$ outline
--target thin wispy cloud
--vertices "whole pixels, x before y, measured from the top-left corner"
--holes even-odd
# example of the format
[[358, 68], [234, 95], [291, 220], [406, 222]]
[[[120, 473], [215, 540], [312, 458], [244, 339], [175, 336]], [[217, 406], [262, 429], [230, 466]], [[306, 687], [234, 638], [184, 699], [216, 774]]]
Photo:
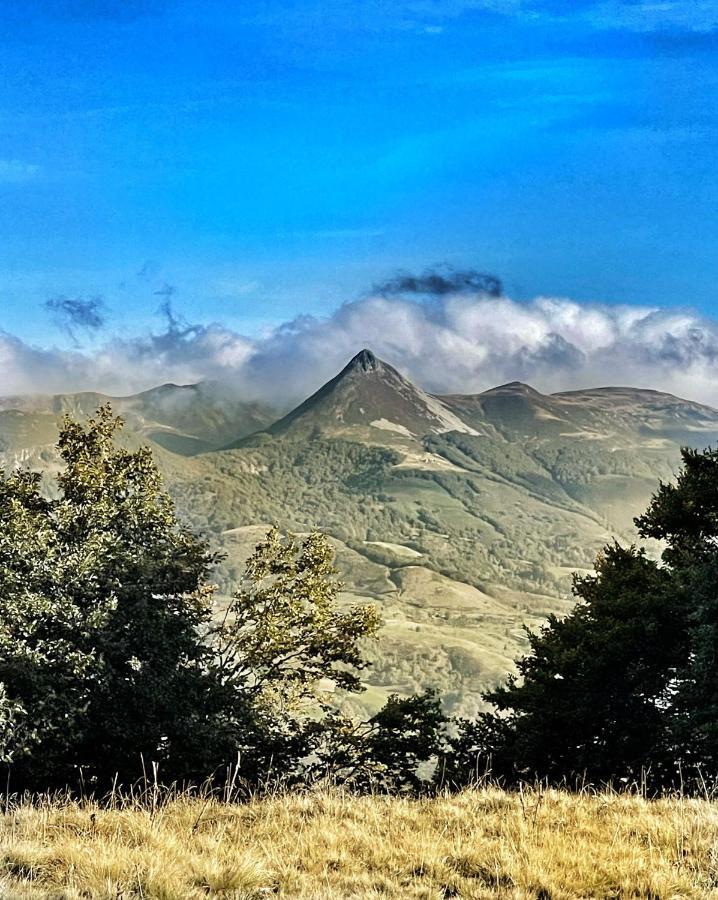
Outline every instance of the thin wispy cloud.
[[106, 323], [106, 310], [104, 302], [101, 297], [96, 297], [85, 299], [81, 297], [68, 297], [63, 295], [48, 299], [45, 304], [45, 308], [50, 314], [55, 324], [70, 337], [75, 345], [79, 347], [79, 340], [78, 336], [80, 332], [93, 333], [99, 331]]
[[445, 3], [441, 2], [409, 3], [417, 12], [423, 11], [437, 18], [444, 16], [454, 17], [470, 11], [483, 10], [507, 16], [518, 16], [536, 21], [546, 20], [558, 23], [562, 21], [583, 20], [598, 28], [646, 32], [663, 29], [708, 32], [718, 28], [718, 14], [714, 0], [597, 0], [579, 0], [571, 3], [561, 4], [544, 0], [449, 0]]
[[145, 260], [136, 273], [136, 277], [140, 280], [146, 282], [152, 280], [157, 274], [160, 268], [159, 264], [153, 260]]
[[[442, 34], [445, 25], [471, 14], [487, 14], [518, 19], [529, 22], [559, 25], [568, 22], [582, 22], [597, 29], [622, 30], [644, 32], [667, 30], [710, 32], [718, 27], [718, 17], [714, 0], [582, 0], [561, 4], [551, 0], [406, 0], [391, 4], [376, 0], [362, 4], [361, 10], [345, 0], [321, 3], [321, 17], [324, 24], [348, 29], [387, 28], [407, 29], [414, 26], [429, 34]], [[320, 16], [319, 5], [313, 0], [306, 0], [293, 11], [311, 18]], [[282, 3], [264, 5], [261, 15], [266, 19], [282, 13]]]
[[177, 293], [177, 289], [175, 286], [165, 282], [161, 287], [153, 292], [155, 296], [160, 296], [165, 298], [165, 301], [169, 301]]
[[714, 0], [681, 0], [658, 2], [627, 2], [624, 0], [610, 0], [596, 4], [587, 11], [587, 18], [595, 27], [622, 29], [639, 32], [649, 32], [665, 30], [671, 30], [702, 33], [708, 33], [718, 29], [718, 11]]
[[385, 234], [385, 230], [380, 228], [338, 228], [336, 229], [322, 229], [310, 232], [299, 232], [295, 235], [301, 237], [305, 236], [328, 240], [348, 240], [372, 238], [377, 238], [381, 237]]
[[127, 22], [162, 13], [176, 4], [169, 0], [70, 0], [39, 0], [34, 10], [27, 10], [27, 4], [17, 0], [7, 0], [9, 7], [22, 8], [34, 15], [42, 15], [59, 21], [102, 22]]
[[649, 32], [666, 30], [703, 33], [714, 31], [718, 26], [718, 14], [714, 0], [576, 0], [570, 3], [559, 4], [552, 0], [405, 0], [404, 4], [393, 4], [391, 14], [385, 13], [388, 22], [395, 22], [416, 20], [423, 24], [423, 30], [428, 33], [442, 31], [441, 23], [457, 19], [472, 13], [486, 13], [518, 19], [530, 23], [559, 25], [572, 22], [583, 23], [598, 30]]

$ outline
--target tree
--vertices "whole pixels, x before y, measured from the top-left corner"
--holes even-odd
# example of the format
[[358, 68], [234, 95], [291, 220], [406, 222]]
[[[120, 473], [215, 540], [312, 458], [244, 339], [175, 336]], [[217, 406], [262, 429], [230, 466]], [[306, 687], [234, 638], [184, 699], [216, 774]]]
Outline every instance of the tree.
[[[63, 465], [55, 500], [42, 495], [39, 476], [21, 469], [0, 478], [0, 759], [11, 767], [13, 788], [47, 789], [85, 782], [102, 791], [116, 777], [126, 783], [156, 764], [163, 778], [197, 782], [240, 760], [240, 775], [254, 787], [265, 779], [294, 781], [317, 777], [317, 766], [338, 730], [337, 692], [361, 690], [362, 642], [376, 633], [380, 620], [374, 607], [342, 604], [329, 539], [316, 531], [301, 539], [272, 528], [248, 560], [244, 579], [220, 624], [212, 618], [213, 585], [207, 580], [218, 559], [205, 541], [181, 525], [148, 448], [131, 451], [114, 445], [122, 423], [105, 405], [84, 425], [65, 418], [58, 446]], [[414, 769], [430, 753], [443, 720], [436, 700], [428, 697], [393, 699], [364, 727], [352, 722], [351, 753], [364, 764], [371, 759], [389, 784], [418, 787]]]
[[661, 484], [644, 515], [635, 520], [641, 535], [664, 542], [663, 560], [673, 573], [677, 588], [686, 599], [686, 614], [690, 638], [690, 652], [680, 676], [674, 704], [674, 732], [687, 766], [698, 766], [707, 777], [718, 778], [718, 450], [709, 449], [701, 451], [686, 448], [682, 453], [683, 466], [674, 484]]
[[644, 515], [635, 520], [640, 536], [663, 542], [661, 563], [649, 559], [643, 550], [610, 546], [598, 560], [596, 575], [575, 580], [574, 590], [580, 602], [563, 621], [553, 617], [539, 634], [530, 636], [531, 653], [516, 663], [520, 675], [485, 696], [497, 710], [460, 725], [446, 768], [456, 783], [469, 779], [479, 757], [489, 760], [493, 773], [512, 779], [539, 776], [554, 780], [587, 778], [592, 781], [646, 777], [657, 788], [691, 777], [718, 777], [718, 450], [682, 449], [682, 467], [674, 484], [661, 483]]
[[326, 536], [314, 531], [301, 541], [292, 535], [283, 536], [274, 526], [248, 559], [244, 579], [215, 634], [218, 658], [217, 665], [222, 681], [252, 701], [255, 731], [245, 734], [242, 742], [243, 774], [251, 779], [271, 769], [289, 779], [299, 778], [306, 769], [304, 761], [310, 754], [332, 706], [335, 689], [353, 692], [364, 690], [358, 674], [366, 666], [360, 642], [375, 635], [381, 622], [374, 605], [340, 607], [338, 596], [341, 588], [333, 564], [334, 553]]
[[655, 783], [663, 783], [675, 776], [675, 756], [670, 711], [679, 670], [686, 663], [688, 646], [683, 597], [677, 592], [670, 572], [646, 557], [644, 551], [609, 546], [597, 562], [596, 575], [575, 579], [574, 590], [581, 601], [564, 620], [553, 616], [538, 634], [529, 634], [531, 653], [517, 662], [518, 675], [484, 697], [497, 711], [481, 715], [476, 723], [462, 723], [445, 776], [461, 783], [489, 765], [493, 774], [512, 781], [537, 777], [552, 780], [603, 782], [618, 778], [639, 780], [648, 768]]
[[228, 750], [226, 693], [208, 664], [210, 651], [197, 635], [210, 622], [213, 587], [206, 580], [216, 560], [206, 542], [180, 526], [147, 447], [132, 452], [114, 447], [113, 440], [122, 423], [106, 405], [84, 426], [65, 418], [58, 445], [64, 469], [58, 477], [59, 499], [50, 500], [40, 494], [40, 476], [20, 470], [0, 479], [0, 680], [10, 727], [0, 719], [0, 744], [3, 760], [12, 764], [15, 786], [46, 786], [75, 782], [81, 769], [90, 777], [105, 782], [116, 774], [129, 779], [141, 771], [142, 760], [159, 762], [168, 776], [205, 774]]
[[283, 536], [277, 527], [272, 527], [247, 561], [244, 582], [234, 596], [218, 634], [220, 667], [225, 676], [245, 683], [249, 692], [268, 701], [281, 698], [283, 704], [297, 708], [309, 697], [318, 697], [317, 686], [325, 679], [348, 691], [362, 690], [358, 672], [366, 667], [359, 641], [376, 635], [380, 622], [376, 608], [372, 604], [339, 609], [338, 594], [342, 587], [333, 564], [334, 553], [326, 535], [314, 531], [301, 541], [292, 535]]
[[203, 779], [240, 755], [243, 776], [254, 783], [272, 770], [300, 777], [336, 690], [361, 691], [362, 640], [375, 634], [380, 621], [373, 606], [340, 607], [331, 546], [325, 536], [314, 532], [301, 541], [272, 529], [247, 562], [245, 579], [219, 627], [212, 619], [213, 586], [207, 579], [219, 558], [202, 539], [181, 525], [148, 448], [131, 451], [113, 444], [123, 422], [106, 405], [85, 426], [65, 418], [57, 447], [64, 467], [59, 476], [57, 500], [41, 495], [40, 476], [20, 469], [0, 479], [0, 758], [11, 766], [14, 787], [45, 787], [83, 781], [107, 786], [116, 775], [127, 782], [157, 763], [164, 778]]
[[317, 731], [315, 772], [361, 790], [416, 793], [434, 787], [433, 770], [445, 751], [447, 719], [442, 712], [440, 702], [435, 692], [428, 691], [404, 698], [392, 694], [384, 706], [366, 722], [356, 722], [335, 714]]

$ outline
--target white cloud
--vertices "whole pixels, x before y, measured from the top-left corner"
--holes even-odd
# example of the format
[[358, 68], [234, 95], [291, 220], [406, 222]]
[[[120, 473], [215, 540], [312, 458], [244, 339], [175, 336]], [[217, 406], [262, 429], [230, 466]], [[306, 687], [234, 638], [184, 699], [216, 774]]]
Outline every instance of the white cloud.
[[118, 394], [135, 392], [165, 382], [187, 383], [205, 379], [232, 381], [247, 396], [270, 399], [282, 406], [297, 401], [331, 377], [364, 345], [424, 387], [433, 392], [476, 392], [510, 380], [525, 380], [544, 392], [603, 385], [629, 385], [663, 390], [718, 406], [718, 322], [688, 310], [579, 303], [568, 299], [539, 297], [529, 303], [463, 293], [439, 297], [427, 302], [415, 298], [372, 296], [344, 305], [327, 318], [300, 317], [254, 339], [219, 324], [190, 325], [173, 318], [163, 334], [108, 339], [98, 350], [82, 352], [32, 347], [11, 334], [0, 332], [0, 390], [4, 394], [92, 389]]
[[94, 352], [71, 351], [31, 346], [9, 333], [0, 331], [0, 389], [3, 395], [23, 393], [50, 393], [87, 390], [95, 390], [115, 394], [131, 393], [166, 382], [190, 383], [206, 379], [228, 379], [237, 378], [253, 349], [252, 341], [219, 325], [178, 327], [172, 325], [162, 334], [109, 340]]

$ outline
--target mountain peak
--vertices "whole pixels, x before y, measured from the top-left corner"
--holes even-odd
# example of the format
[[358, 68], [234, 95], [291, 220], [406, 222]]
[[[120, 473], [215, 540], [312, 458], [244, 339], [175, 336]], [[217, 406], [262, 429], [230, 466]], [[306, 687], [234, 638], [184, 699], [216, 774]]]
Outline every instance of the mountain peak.
[[513, 381], [492, 388], [482, 393], [487, 394], [506, 393], [523, 394], [538, 397], [543, 396], [537, 390], [530, 385], [526, 383], [518, 381]]
[[375, 371], [379, 366], [379, 362], [373, 352], [366, 348], [364, 348], [352, 358], [346, 367], [346, 371], [353, 371], [358, 370], [366, 372]]
[[364, 348], [352, 358], [340, 372], [300, 405], [266, 430], [273, 436], [288, 434], [295, 436], [319, 434], [345, 437], [360, 434], [393, 433], [393, 439], [414, 440], [427, 434], [451, 431], [475, 432], [450, 411], [440, 400], [427, 394], [415, 386], [390, 365], [377, 358], [371, 350]]

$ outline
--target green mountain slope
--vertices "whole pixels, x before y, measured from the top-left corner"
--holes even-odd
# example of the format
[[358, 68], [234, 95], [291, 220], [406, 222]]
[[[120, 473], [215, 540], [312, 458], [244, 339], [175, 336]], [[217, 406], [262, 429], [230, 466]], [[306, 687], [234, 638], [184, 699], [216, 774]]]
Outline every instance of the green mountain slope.
[[230, 441], [254, 432], [272, 423], [278, 412], [260, 403], [244, 401], [229, 387], [216, 383], [182, 385], [166, 384], [135, 395], [123, 397], [113, 397], [93, 392], [69, 394], [0, 397], [0, 453], [11, 454], [13, 450], [21, 451], [43, 445], [51, 447], [56, 438], [58, 425], [64, 413], [81, 418], [91, 415], [99, 405], [110, 402], [115, 411], [125, 418], [129, 431], [170, 451], [182, 455], [192, 455], [224, 446]]
[[[367, 351], [361, 351], [342, 372], [292, 412], [270, 425], [268, 410], [225, 396], [219, 386], [164, 387], [112, 403], [129, 421], [128, 441], [151, 440], [169, 487], [182, 513], [195, 527], [211, 535], [228, 557], [216, 575], [223, 600], [241, 575], [243, 561], [270, 521], [302, 533], [316, 526], [332, 535], [347, 599], [366, 598], [380, 605], [385, 623], [379, 645], [367, 649], [375, 660], [360, 705], [371, 710], [391, 691], [407, 692], [436, 685], [453, 711], [474, 713], [481, 689], [501, 678], [526, 643], [521, 625], [537, 626], [545, 615], [569, 608], [571, 572], [591, 569], [596, 552], [610, 539], [633, 540], [632, 517], [643, 510], [659, 478], [671, 478], [682, 443], [709, 444], [718, 436], [718, 411], [661, 393], [624, 388], [605, 388], [546, 396], [517, 382], [475, 395], [438, 397], [426, 394]], [[51, 445], [58, 413], [66, 409], [83, 416], [105, 398], [85, 393], [68, 398], [38, 398], [0, 401], [0, 445], [6, 466], [22, 462], [49, 470], [53, 464]]]

